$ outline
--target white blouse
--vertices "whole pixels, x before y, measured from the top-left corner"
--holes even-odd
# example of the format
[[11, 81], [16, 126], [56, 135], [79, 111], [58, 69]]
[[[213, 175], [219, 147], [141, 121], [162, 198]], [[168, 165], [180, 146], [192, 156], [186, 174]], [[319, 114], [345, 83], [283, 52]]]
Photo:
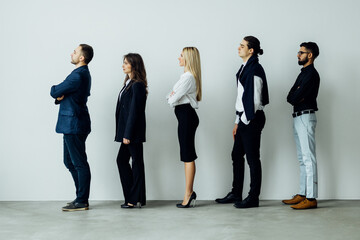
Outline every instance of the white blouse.
[[119, 94], [118, 100], [120, 101], [121, 99], [122, 93], [123, 93], [125, 89], [128, 85], [130, 83], [131, 79], [128, 79], [125, 84], [121, 90]]
[[199, 108], [198, 107], [198, 102], [196, 99], [196, 82], [194, 76], [189, 72], [185, 72], [176, 83], [173, 88], [173, 91], [168, 94], [167, 97], [168, 102], [170, 106], [174, 107], [178, 105], [190, 103], [190, 105], [195, 109]]

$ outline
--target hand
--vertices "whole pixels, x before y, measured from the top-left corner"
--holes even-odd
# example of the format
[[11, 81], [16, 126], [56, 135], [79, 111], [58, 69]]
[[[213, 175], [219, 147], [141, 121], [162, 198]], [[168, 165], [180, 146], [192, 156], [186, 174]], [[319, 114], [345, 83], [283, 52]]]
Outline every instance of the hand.
[[237, 131], [238, 125], [239, 124], [235, 124], [235, 125], [232, 132], [233, 136], [234, 141], [235, 140], [235, 136]]
[[129, 139], [123, 138], [123, 143], [126, 144], [130, 144], [130, 140]]
[[175, 93], [173, 90], [170, 94], [170, 97], [172, 97]]
[[64, 99], [64, 95], [62, 96], [57, 98], [56, 100], [60, 101]]

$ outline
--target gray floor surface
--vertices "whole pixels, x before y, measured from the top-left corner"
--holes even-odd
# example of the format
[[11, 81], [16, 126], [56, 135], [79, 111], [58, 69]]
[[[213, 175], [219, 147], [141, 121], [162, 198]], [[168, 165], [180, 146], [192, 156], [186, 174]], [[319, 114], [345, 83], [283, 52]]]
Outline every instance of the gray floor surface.
[[287, 239], [291, 240], [300, 239], [308, 240], [313, 239], [319, 240], [326, 239], [349, 239], [353, 240], [360, 239], [360, 201], [320, 200], [318, 209], [296, 211], [278, 201], [260, 201], [260, 207], [249, 209], [236, 209], [230, 204], [221, 205], [211, 201], [197, 201], [196, 208], [186, 209], [179, 209], [175, 207], [176, 201], [148, 201], [146, 206], [140, 209], [120, 209], [121, 201], [90, 201], [90, 210], [79, 212], [62, 212], [61, 208], [65, 202], [54, 201], [48, 202], [0, 202], [0, 240], [7, 240], [25, 239], [30, 240], [41, 240], [74, 239], [78, 240], [107, 239], [200, 239], [240, 239], [244, 240], [261, 239]]

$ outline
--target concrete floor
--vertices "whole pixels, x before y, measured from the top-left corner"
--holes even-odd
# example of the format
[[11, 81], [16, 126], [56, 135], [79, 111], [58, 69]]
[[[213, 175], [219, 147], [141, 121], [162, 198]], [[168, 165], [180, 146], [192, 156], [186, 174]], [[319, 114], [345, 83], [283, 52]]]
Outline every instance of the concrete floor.
[[105, 239], [187, 239], [217, 239], [237, 239], [246, 240], [259, 239], [294, 240], [298, 239], [307, 240], [360, 239], [360, 201], [337, 201], [328, 200], [319, 202], [319, 208], [310, 210], [295, 211], [277, 201], [260, 201], [260, 208], [244, 209], [236, 209], [230, 204], [224, 205], [216, 204], [212, 201], [197, 201], [197, 207], [189, 209], [177, 209], [174, 201], [148, 201], [147, 205], [141, 209], [120, 209], [121, 201], [90, 201], [90, 210], [79, 212], [62, 212], [61, 208], [65, 202], [0, 202], [0, 240], [7, 240], [25, 239], [30, 240], [60, 240], [74, 239], [78, 240]]

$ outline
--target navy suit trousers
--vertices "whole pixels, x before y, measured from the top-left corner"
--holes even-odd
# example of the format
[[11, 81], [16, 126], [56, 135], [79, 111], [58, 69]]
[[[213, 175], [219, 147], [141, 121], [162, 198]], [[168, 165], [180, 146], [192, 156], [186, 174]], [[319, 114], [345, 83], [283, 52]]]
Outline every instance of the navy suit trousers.
[[90, 190], [90, 184], [91, 176], [90, 169], [89, 165], [87, 161], [87, 156], [85, 150], [85, 142], [88, 134], [64, 134], [63, 140], [64, 146], [64, 163], [70, 172], [73, 178], [75, 184], [76, 190], [76, 198], [75, 202], [80, 203], [88, 203], [88, 201]]

